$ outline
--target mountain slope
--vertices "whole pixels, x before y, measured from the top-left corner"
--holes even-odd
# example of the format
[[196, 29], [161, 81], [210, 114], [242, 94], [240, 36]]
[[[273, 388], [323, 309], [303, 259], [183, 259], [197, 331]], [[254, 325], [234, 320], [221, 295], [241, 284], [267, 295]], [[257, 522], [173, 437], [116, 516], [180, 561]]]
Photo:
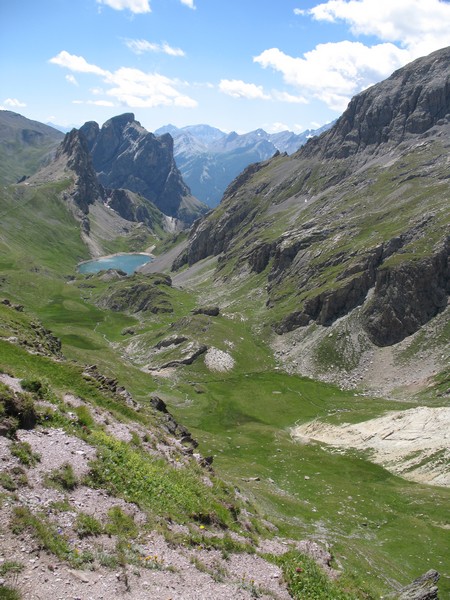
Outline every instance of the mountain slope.
[[14, 183], [21, 178], [33, 174], [43, 162], [50, 160], [52, 154], [64, 136], [61, 132], [51, 127], [24, 117], [12, 111], [0, 110], [0, 181], [4, 184]]
[[416, 61], [393, 74], [388, 80], [370, 88], [353, 99], [347, 110], [331, 129], [308, 143], [291, 157], [280, 156], [247, 169], [228, 187], [221, 205], [193, 230], [187, 248], [175, 264], [175, 269], [185, 263], [192, 265], [209, 256], [220, 256], [215, 281], [236, 281], [236, 286], [253, 274], [263, 274], [266, 285], [266, 309], [263, 318], [281, 334], [300, 328], [307, 332], [313, 324], [328, 327], [360, 306], [357, 329], [378, 347], [398, 343], [445, 309], [450, 288], [449, 255], [448, 173], [447, 158], [450, 141], [450, 88], [448, 66], [450, 49], [446, 48]]

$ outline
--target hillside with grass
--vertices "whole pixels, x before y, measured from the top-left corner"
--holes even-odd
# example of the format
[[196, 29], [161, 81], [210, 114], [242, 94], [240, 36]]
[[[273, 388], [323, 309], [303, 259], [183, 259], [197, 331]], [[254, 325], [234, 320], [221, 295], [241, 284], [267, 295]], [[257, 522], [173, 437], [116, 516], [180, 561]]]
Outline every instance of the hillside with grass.
[[[346, 600], [389, 598], [446, 598], [450, 592], [450, 565], [448, 553], [449, 458], [447, 424], [449, 399], [447, 275], [448, 179], [445, 166], [449, 140], [448, 97], [444, 117], [420, 118], [421, 132], [413, 131], [399, 141], [389, 137], [340, 158], [323, 156], [340, 134], [351, 146], [350, 112], [313, 145], [290, 157], [281, 156], [249, 168], [234, 181], [219, 207], [185, 234], [174, 235], [155, 206], [146, 223], [133, 220], [141, 202], [138, 194], [114, 199], [128, 209], [127, 218], [108, 206], [80, 136], [73, 131], [51, 162], [24, 182], [3, 184], [0, 190], [0, 436], [2, 467], [0, 478], [0, 598], [74, 597], [224, 599], [234, 598]], [[85, 275], [78, 272], [79, 262], [114, 252], [145, 252], [151, 248], [155, 259], [130, 277], [115, 269]], [[441, 58], [448, 60], [448, 49], [419, 63], [418, 73], [436, 72], [423, 89], [434, 90]], [[385, 446], [415, 436], [421, 442], [394, 456]], [[391, 84], [370, 91], [381, 103]]]
[[50, 162], [56, 149], [64, 136], [60, 131], [42, 123], [29, 120], [14, 112], [0, 109], [0, 179], [8, 183], [14, 183], [23, 178], [31, 175], [46, 162]]

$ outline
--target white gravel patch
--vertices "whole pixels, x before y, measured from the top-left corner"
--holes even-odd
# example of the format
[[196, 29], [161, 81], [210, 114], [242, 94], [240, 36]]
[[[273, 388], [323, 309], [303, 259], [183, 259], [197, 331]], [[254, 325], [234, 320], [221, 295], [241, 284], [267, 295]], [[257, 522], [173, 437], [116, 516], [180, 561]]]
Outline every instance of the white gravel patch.
[[[313, 440], [321, 441], [336, 447], [352, 448], [372, 451], [371, 460], [394, 473], [414, 481], [442, 486], [450, 486], [450, 408], [444, 407], [435, 408], [425, 407], [419, 407], [407, 410], [391, 412], [381, 417], [360, 423], [336, 425], [315, 421], [298, 426], [292, 430], [292, 438], [304, 443]], [[423, 463], [437, 453], [442, 455], [429, 462]]]
[[205, 357], [205, 364], [210, 371], [225, 372], [232, 370], [234, 366], [235, 362], [231, 355], [214, 347], [210, 347], [207, 351]]

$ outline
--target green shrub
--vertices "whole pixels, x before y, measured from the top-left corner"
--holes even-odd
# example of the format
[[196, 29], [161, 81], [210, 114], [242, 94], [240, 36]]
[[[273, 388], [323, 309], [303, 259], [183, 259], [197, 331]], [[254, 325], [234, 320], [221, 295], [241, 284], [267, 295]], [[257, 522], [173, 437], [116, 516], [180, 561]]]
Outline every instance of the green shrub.
[[15, 561], [6, 561], [0, 564], [0, 576], [4, 577], [5, 575], [10, 574], [15, 574], [19, 573], [24, 569], [24, 565], [22, 563]]
[[38, 453], [34, 453], [29, 443], [27, 442], [16, 442], [11, 445], [10, 451], [12, 455], [19, 459], [21, 463], [27, 466], [33, 466], [40, 461], [40, 456]]
[[0, 474], [0, 486], [9, 491], [13, 491], [17, 490], [18, 486], [16, 482], [14, 480], [9, 473], [3, 472], [1, 473]]
[[95, 422], [88, 407], [84, 405], [80, 405], [73, 410], [77, 416], [77, 424], [84, 427], [91, 429], [95, 426]]
[[60, 467], [52, 471], [46, 478], [46, 483], [50, 486], [65, 491], [71, 491], [77, 486], [78, 482], [72, 467], [71, 463], [65, 463]]
[[43, 398], [44, 389], [43, 385], [40, 380], [30, 379], [24, 379], [20, 381], [23, 390], [36, 394], [39, 398]]
[[5, 428], [5, 420], [9, 419], [13, 419], [12, 425], [17, 425], [10, 435], [14, 435], [17, 426], [26, 429], [32, 429], [35, 425], [37, 420], [37, 416], [34, 404], [33, 397], [27, 393], [16, 393], [4, 384], [0, 384], [0, 417]]
[[88, 514], [84, 513], [79, 513], [76, 520], [75, 525], [75, 529], [80, 538], [99, 535], [104, 531], [102, 524], [96, 519], [92, 516]]
[[71, 551], [67, 539], [62, 535], [58, 531], [54, 524], [50, 523], [45, 516], [33, 514], [27, 507], [19, 506], [13, 508], [12, 532], [17, 535], [28, 529], [40, 543], [42, 547], [51, 552], [61, 559], [67, 559], [70, 555]]
[[138, 536], [138, 529], [133, 517], [127, 514], [118, 506], [113, 506], [108, 512], [108, 522], [105, 529], [109, 535], [116, 535], [127, 538], [133, 538]]
[[325, 573], [311, 557], [294, 550], [279, 557], [272, 557], [275, 562], [280, 565], [283, 571], [284, 577], [288, 585], [288, 589], [293, 598], [297, 600], [358, 600], [358, 598], [368, 598], [368, 596], [357, 596], [340, 588], [339, 584], [329, 579]]
[[21, 600], [22, 597], [20, 593], [17, 589], [9, 587], [10, 586], [0, 586], [0, 600]]

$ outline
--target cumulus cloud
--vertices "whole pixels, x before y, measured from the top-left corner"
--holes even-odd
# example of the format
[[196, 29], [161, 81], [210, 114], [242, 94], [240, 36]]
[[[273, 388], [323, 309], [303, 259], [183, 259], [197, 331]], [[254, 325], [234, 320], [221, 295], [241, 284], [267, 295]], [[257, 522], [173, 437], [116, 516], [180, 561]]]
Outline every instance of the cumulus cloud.
[[330, 23], [344, 22], [354, 36], [375, 36], [381, 43], [367, 46], [361, 42], [342, 41], [337, 43], [321, 44], [301, 57], [290, 56], [275, 48], [266, 50], [253, 59], [264, 68], [270, 67], [281, 73], [285, 82], [299, 90], [304, 95], [320, 99], [330, 108], [341, 112], [354, 94], [387, 77], [396, 69], [419, 57], [450, 44], [450, 3], [442, 0], [391, 0], [387, 3], [376, 0], [328, 0], [308, 9], [294, 8], [296, 15]]
[[341, 41], [343, 42], [320, 44], [313, 50], [304, 54], [304, 58], [293, 57], [286, 54], [277, 48], [267, 49], [253, 60], [264, 68], [271, 68], [281, 73], [286, 83], [302, 91], [303, 95], [307, 94], [323, 101], [332, 109], [340, 112], [345, 109], [351, 96], [377, 81], [387, 77], [396, 69], [408, 62], [409, 52], [399, 48], [393, 44], [385, 43], [369, 47], [359, 42]]
[[381, 2], [377, 0], [330, 0], [305, 11], [315, 19], [330, 22], [343, 21], [348, 23], [352, 32], [356, 35], [373, 35], [383, 41], [398, 42], [401, 46], [410, 50], [412, 59], [446, 46], [450, 44], [450, 3], [440, 0], [391, 0], [387, 2]]
[[185, 52], [181, 49], [172, 47], [166, 42], [160, 43], [153, 43], [146, 40], [140, 39], [129, 39], [125, 41], [126, 46], [133, 52], [138, 55], [148, 52], [163, 53], [171, 56], [180, 57], [185, 56]]
[[194, 0], [180, 0], [183, 5], [185, 5], [190, 8], [195, 10], [196, 8], [195, 3], [194, 5]]
[[246, 83], [241, 80], [230, 80], [224, 79], [220, 81], [219, 86], [220, 91], [234, 98], [259, 99], [267, 100], [271, 98], [269, 95], [265, 94], [263, 87], [252, 83]]
[[278, 133], [283, 132], [289, 130], [289, 126], [288, 125], [281, 122], [276, 122], [267, 127], [269, 133]]
[[122, 10], [129, 9], [132, 13], [137, 14], [147, 13], [151, 12], [149, 0], [97, 0], [97, 4], [105, 5], [115, 10]]
[[95, 65], [89, 64], [83, 57], [69, 54], [67, 51], [61, 51], [59, 54], [49, 60], [50, 63], [67, 68], [72, 71], [83, 73], [90, 73], [103, 76], [107, 74], [107, 71]]
[[106, 93], [110, 96], [117, 98], [121, 103], [131, 107], [140, 107], [175, 106], [191, 108], [197, 106], [197, 102], [193, 99], [180, 93], [175, 87], [179, 82], [156, 73], [146, 73], [138, 69], [122, 67], [113, 73], [109, 74], [107, 78], [107, 82], [115, 86], [109, 89]]
[[25, 107], [28, 105], [27, 104], [15, 98], [8, 98], [4, 100], [4, 105], [7, 106], [17, 108], [21, 107]]
[[[105, 94], [115, 99], [122, 105], [133, 108], [138, 108], [164, 106], [175, 106], [191, 108], [197, 106], [197, 102], [188, 96], [181, 93], [177, 88], [184, 83], [156, 73], [147, 73], [135, 68], [122, 67], [113, 72], [104, 69], [98, 66], [88, 63], [83, 57], [72, 55], [63, 50], [49, 62], [76, 72], [94, 74], [100, 77], [105, 85]], [[101, 88], [94, 88], [92, 93], [97, 94], [101, 92]]]

